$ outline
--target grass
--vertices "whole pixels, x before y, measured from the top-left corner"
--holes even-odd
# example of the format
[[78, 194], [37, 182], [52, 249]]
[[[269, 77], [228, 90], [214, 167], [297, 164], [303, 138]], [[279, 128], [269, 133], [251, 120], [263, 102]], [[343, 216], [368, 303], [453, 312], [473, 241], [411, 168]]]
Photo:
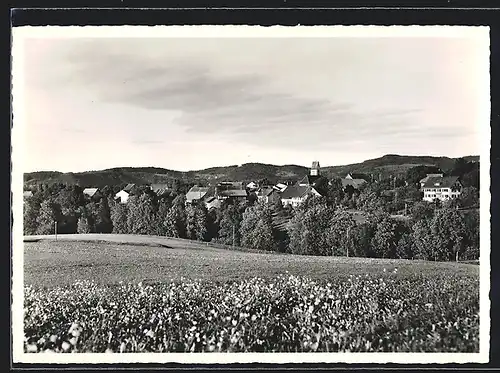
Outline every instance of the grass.
[[[49, 238], [24, 243], [24, 285], [49, 288], [70, 285], [76, 281], [89, 280], [101, 285], [116, 284], [121, 282], [165, 283], [183, 278], [214, 283], [223, 283], [259, 277], [265, 279], [272, 279], [281, 274], [288, 273], [297, 276], [306, 276], [314, 280], [335, 279], [347, 279], [349, 275], [377, 274], [381, 277], [388, 275], [404, 278], [415, 274], [433, 277], [461, 274], [479, 278], [479, 266], [465, 263], [439, 263], [419, 261], [334, 257], [321, 257], [286, 255], [270, 253], [236, 251], [207, 246], [201, 243], [157, 237], [125, 235], [70, 235], [61, 237], [56, 241]], [[38, 237], [30, 237], [31, 241]]]

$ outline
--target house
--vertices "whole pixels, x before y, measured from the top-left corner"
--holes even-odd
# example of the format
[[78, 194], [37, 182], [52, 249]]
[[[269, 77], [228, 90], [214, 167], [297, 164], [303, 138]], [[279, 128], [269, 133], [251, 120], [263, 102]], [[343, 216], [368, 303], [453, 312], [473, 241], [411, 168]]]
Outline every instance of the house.
[[359, 189], [370, 181], [370, 176], [360, 173], [359, 173], [349, 172], [344, 179], [341, 179], [342, 184], [342, 188], [345, 190], [348, 186], [350, 186], [357, 190]]
[[419, 181], [420, 185], [420, 189], [422, 190], [423, 189], [425, 184], [429, 178], [442, 177], [445, 175], [441, 173], [439, 174], [427, 174], [425, 178], [424, 178]]
[[423, 201], [432, 202], [436, 200], [446, 201], [459, 198], [462, 190], [462, 186], [457, 176], [440, 176], [436, 177], [429, 177], [422, 187], [424, 194]]
[[258, 189], [258, 184], [252, 181], [253, 182], [248, 183], [246, 186], [246, 188], [250, 190], [250, 191], [254, 191]]
[[351, 172], [346, 175], [345, 179], [352, 180], [364, 180], [367, 182], [371, 181], [370, 176], [362, 173], [355, 173]]
[[216, 196], [219, 200], [233, 199], [234, 200], [243, 200], [247, 198], [248, 194], [246, 190], [244, 189], [228, 189], [226, 190], [218, 190]]
[[169, 186], [166, 184], [151, 184], [150, 188], [156, 195], [160, 196], [166, 193], [170, 190]]
[[130, 196], [130, 193], [126, 191], [124, 189], [115, 194], [115, 200], [119, 200], [122, 203], [127, 203], [128, 200]]
[[222, 201], [229, 199], [238, 200], [246, 200], [248, 196], [247, 190], [242, 182], [221, 182], [215, 186], [215, 197]]
[[315, 187], [309, 186], [293, 185], [288, 187], [282, 192], [280, 196], [283, 206], [292, 205], [290, 206], [296, 207], [303, 203], [308, 197], [313, 196], [320, 196], [322, 195], [313, 188]]
[[120, 200], [121, 203], [127, 203], [128, 199], [129, 199], [131, 194], [133, 194], [135, 187], [136, 189], [136, 184], [130, 183], [117, 193], [115, 195], [115, 200]]
[[129, 194], [132, 193], [132, 192], [136, 186], [136, 184], [130, 183], [132, 184], [127, 184], [123, 190], [129, 193]]
[[227, 190], [234, 189], [243, 190], [245, 189], [244, 184], [243, 182], [226, 181], [222, 181], [217, 184], [217, 188], [220, 190]]
[[214, 196], [211, 196], [204, 200], [205, 204], [205, 206], [209, 211], [212, 209], [217, 209], [221, 207], [222, 203], [221, 201]]
[[281, 183], [277, 183], [279, 184], [276, 184], [273, 188], [279, 192], [283, 192], [288, 186], [288, 185]]
[[88, 199], [96, 200], [103, 196], [102, 195], [99, 190], [98, 188], [85, 188], [83, 191], [84, 197]]
[[312, 164], [309, 175], [307, 175], [297, 183], [300, 186], [315, 186], [318, 179], [321, 178], [320, 165], [318, 161], [314, 161]]
[[210, 187], [203, 187], [195, 185], [187, 192], [186, 197], [186, 204], [191, 204], [196, 203], [203, 200], [207, 195], [210, 190]]
[[[353, 188], [357, 190], [361, 188], [363, 185], [367, 184], [367, 181], [365, 179], [359, 178], [349, 178], [345, 177], [347, 178], [341, 179], [342, 184], [342, 188], [345, 190], [348, 186], [352, 186]], [[353, 176], [349, 174], [348, 176], [352, 176], [351, 177]]]
[[259, 201], [263, 201], [266, 203], [270, 203], [274, 202], [279, 199], [280, 199], [280, 196], [278, 191], [272, 187], [266, 187], [258, 190], [257, 195], [257, 200]]

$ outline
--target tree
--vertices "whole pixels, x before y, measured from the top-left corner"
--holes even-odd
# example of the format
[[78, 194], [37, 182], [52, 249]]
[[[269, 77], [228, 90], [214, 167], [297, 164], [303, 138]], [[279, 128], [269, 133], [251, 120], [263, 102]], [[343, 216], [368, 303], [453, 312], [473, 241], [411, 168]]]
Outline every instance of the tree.
[[185, 210], [186, 212], [186, 237], [189, 239], [195, 240], [196, 238], [195, 213], [195, 207], [191, 205], [188, 205]]
[[132, 196], [127, 203], [128, 207], [127, 224], [130, 233], [146, 235], [154, 234], [156, 230], [155, 223], [155, 210], [153, 205], [153, 201], [150, 195], [144, 193], [138, 196]]
[[458, 260], [460, 256], [465, 248], [466, 234], [466, 227], [464, 221], [460, 212], [454, 209], [448, 209], [444, 208], [437, 211], [431, 223], [431, 229], [436, 249], [435, 256], [437, 260], [446, 260], [450, 261], [454, 260]]
[[396, 258], [401, 259], [409, 259], [413, 258], [413, 237], [410, 230], [410, 232], [406, 232], [402, 234], [397, 243], [395, 255]]
[[103, 197], [99, 203], [98, 208], [96, 219], [96, 232], [101, 233], [112, 233], [113, 227], [111, 217], [111, 213], [109, 205], [108, 199]]
[[377, 223], [375, 233], [372, 239], [372, 244], [374, 252], [377, 257], [386, 258], [394, 258], [396, 253], [396, 246], [397, 242], [396, 227], [394, 220], [387, 215], [384, 215]]
[[329, 237], [326, 233], [329, 229], [335, 211], [325, 203], [318, 201], [304, 208], [299, 208], [290, 222], [288, 228], [288, 234], [290, 238], [289, 251], [295, 254], [318, 255], [331, 255], [331, 247]]
[[218, 241], [224, 244], [239, 246], [241, 241], [240, 232], [240, 225], [243, 218], [243, 209], [237, 205], [232, 204], [228, 205], [223, 205], [222, 216], [220, 222], [220, 227], [218, 235], [219, 236]]
[[52, 200], [48, 199], [41, 203], [38, 217], [36, 218], [37, 226], [38, 224], [36, 233], [42, 235], [53, 234], [55, 230], [55, 222], [59, 222], [61, 219], [61, 213], [60, 206]]
[[116, 202], [111, 205], [111, 219], [113, 228], [112, 232], [119, 234], [125, 234], [129, 233], [128, 228], [127, 222], [128, 210], [127, 205], [117, 202]]
[[358, 224], [350, 230], [350, 236], [352, 240], [352, 246], [353, 256], [364, 257], [371, 257], [375, 256], [375, 255], [371, 247], [371, 241], [373, 237], [375, 231], [376, 225], [369, 221]]
[[23, 216], [23, 225], [24, 235], [31, 235], [36, 234], [38, 225], [37, 220], [38, 215], [40, 210], [40, 203], [32, 197], [24, 203]]
[[465, 238], [465, 248], [463, 257], [467, 260], [474, 260], [479, 259], [480, 228], [480, 221], [479, 212], [478, 208], [473, 210], [463, 212], [463, 217], [465, 224], [466, 233]]
[[464, 158], [459, 158], [457, 159], [456, 159], [450, 173], [453, 176], [460, 176], [466, 173], [471, 170], [469, 162]]
[[222, 216], [221, 211], [222, 210], [218, 209], [213, 208], [208, 211], [207, 216], [207, 241], [216, 241], [218, 237], [218, 233], [220, 228], [220, 220]]
[[321, 195], [326, 196], [328, 191], [329, 184], [329, 180], [325, 177], [323, 176], [321, 176], [317, 178], [314, 184], [314, 187]]
[[196, 239], [202, 241], [207, 241], [208, 225], [208, 212], [204, 204], [200, 204], [196, 206], [195, 215]]
[[61, 208], [61, 220], [58, 224], [58, 229], [62, 233], [77, 233], [77, 222], [78, 218], [77, 213], [78, 209], [85, 204], [85, 201], [82, 188], [77, 185], [69, 185], [62, 187], [56, 197], [55, 202], [59, 204]]
[[243, 214], [243, 218], [240, 226], [241, 242], [242, 246], [260, 250], [277, 251], [277, 245], [274, 239], [273, 231], [272, 212], [269, 205], [262, 203], [258, 203], [253, 206], [247, 208]]
[[468, 172], [460, 176], [461, 181], [464, 187], [473, 187], [477, 189], [479, 189], [480, 185], [480, 171], [479, 162], [475, 162], [473, 164], [471, 161], [471, 170]]
[[376, 186], [372, 187], [371, 186], [364, 189], [362, 193], [360, 193], [356, 200], [356, 207], [360, 210], [371, 213], [381, 212], [385, 211], [385, 205], [384, 201], [380, 197], [380, 191], [376, 190]]
[[77, 231], [80, 235], [81, 234], [91, 233], [91, 224], [89, 224], [89, 219], [87, 214], [86, 213], [82, 213], [82, 215], [78, 218]]
[[93, 233], [97, 232], [97, 226], [99, 211], [99, 205], [95, 201], [91, 201], [85, 206], [85, 210], [88, 218], [88, 222], [90, 227], [90, 232]]
[[186, 207], [186, 235], [188, 239], [205, 241], [207, 234], [207, 212], [205, 206], [201, 204], [194, 206], [191, 205]]
[[416, 221], [412, 228], [413, 247], [413, 256], [415, 259], [432, 260], [436, 260], [434, 245], [432, 234], [430, 227], [430, 221], [426, 219], [422, 219], [417, 221]]
[[[330, 205], [335, 206], [339, 205], [342, 201], [344, 197], [344, 194], [341, 179], [339, 178], [333, 178], [328, 184], [326, 187], [325, 196], [327, 201]], [[351, 199], [353, 194], [355, 193], [351, 193]]]
[[156, 221], [155, 226], [156, 230], [156, 234], [161, 236], [165, 236], [167, 232], [166, 226], [167, 216], [168, 218], [169, 209], [171, 208], [171, 204], [169, 200], [165, 198], [160, 198], [159, 203], [158, 210], [156, 214]]
[[330, 228], [324, 233], [328, 235], [328, 241], [331, 248], [331, 255], [337, 256], [354, 255], [353, 248], [352, 230], [356, 225], [351, 215], [344, 211], [340, 210], [335, 212], [330, 221]]
[[415, 185], [419, 183], [419, 181], [426, 177], [427, 174], [434, 174], [443, 173], [438, 166], [432, 166], [420, 165], [411, 168], [407, 170], [405, 179], [409, 185]]
[[180, 194], [176, 197], [175, 197], [169, 210], [165, 223], [166, 235], [170, 237], [185, 238], [186, 236], [186, 223], [185, 200], [185, 195]]
[[424, 219], [430, 219], [432, 218], [434, 214], [434, 210], [435, 210], [433, 205], [427, 202], [418, 202], [420, 203], [415, 203], [411, 208], [411, 216], [413, 220], [414, 221], [418, 221]]
[[458, 200], [460, 207], [474, 207], [479, 206], [479, 191], [477, 188], [473, 187], [463, 187], [462, 191]]

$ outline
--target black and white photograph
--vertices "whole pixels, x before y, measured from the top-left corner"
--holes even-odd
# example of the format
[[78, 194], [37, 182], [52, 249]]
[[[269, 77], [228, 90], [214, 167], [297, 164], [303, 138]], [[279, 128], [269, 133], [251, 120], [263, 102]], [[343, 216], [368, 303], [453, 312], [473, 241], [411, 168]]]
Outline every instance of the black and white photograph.
[[247, 26], [65, 27], [17, 27], [12, 30], [12, 110], [13, 282], [12, 329], [14, 362], [37, 363], [401, 363], [485, 363], [489, 360], [490, 300], [490, 116], [489, 27], [459, 26], [338, 26], [253, 27]]

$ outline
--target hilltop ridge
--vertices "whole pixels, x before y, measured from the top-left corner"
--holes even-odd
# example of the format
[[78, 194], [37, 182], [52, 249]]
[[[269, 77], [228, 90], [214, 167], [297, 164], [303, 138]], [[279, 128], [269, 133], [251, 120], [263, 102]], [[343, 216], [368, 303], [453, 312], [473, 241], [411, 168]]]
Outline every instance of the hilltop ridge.
[[[112, 186], [127, 183], [145, 184], [158, 183], [166, 183], [174, 179], [178, 179], [191, 182], [205, 182], [229, 180], [238, 181], [245, 181], [267, 179], [271, 182], [284, 181], [296, 181], [309, 171], [308, 167], [290, 164], [281, 166], [261, 163], [246, 163], [241, 165], [223, 166], [191, 171], [179, 171], [157, 167], [121, 167], [92, 171], [78, 172], [38, 171], [24, 174], [24, 183], [27, 188], [40, 183], [54, 183], [77, 184], [83, 187], [102, 187], [106, 185]], [[458, 158], [426, 156], [412, 156], [392, 154], [388, 154], [381, 157], [364, 161], [365, 162], [335, 166], [323, 166], [326, 161], [320, 160], [322, 173], [328, 177], [343, 177], [350, 172], [356, 172], [379, 175], [403, 175], [409, 168], [421, 165], [430, 165], [437, 166], [444, 171], [451, 169]], [[479, 155], [461, 157], [468, 161], [479, 161]]]

